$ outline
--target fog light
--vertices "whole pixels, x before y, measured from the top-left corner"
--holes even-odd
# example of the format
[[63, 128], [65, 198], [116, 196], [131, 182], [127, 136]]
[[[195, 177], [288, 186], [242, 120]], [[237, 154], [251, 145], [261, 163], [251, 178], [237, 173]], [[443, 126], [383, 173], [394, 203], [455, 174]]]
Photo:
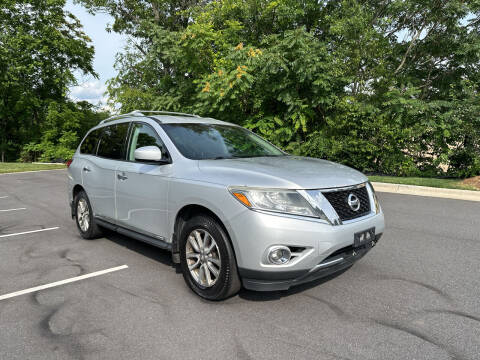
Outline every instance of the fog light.
[[275, 246], [270, 249], [268, 255], [268, 260], [272, 263], [278, 265], [286, 264], [291, 258], [291, 252], [289, 248], [285, 246]]

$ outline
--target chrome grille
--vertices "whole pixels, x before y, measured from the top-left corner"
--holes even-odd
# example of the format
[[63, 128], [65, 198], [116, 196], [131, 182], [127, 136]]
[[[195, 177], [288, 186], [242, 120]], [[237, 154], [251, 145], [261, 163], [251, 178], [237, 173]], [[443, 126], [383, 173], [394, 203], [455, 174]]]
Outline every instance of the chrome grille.
[[[367, 215], [371, 210], [370, 205], [370, 201], [368, 192], [366, 186], [356, 188], [348, 189], [342, 189], [335, 191], [321, 192], [330, 203], [335, 210], [342, 221], [351, 220], [363, 216]], [[356, 195], [360, 201], [360, 208], [356, 211], [352, 210], [348, 203], [348, 198], [350, 194]]]

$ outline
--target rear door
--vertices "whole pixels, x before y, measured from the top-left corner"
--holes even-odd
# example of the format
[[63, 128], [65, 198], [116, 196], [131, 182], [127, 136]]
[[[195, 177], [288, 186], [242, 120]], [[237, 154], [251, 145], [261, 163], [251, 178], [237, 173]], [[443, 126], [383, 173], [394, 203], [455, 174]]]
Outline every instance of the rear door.
[[99, 217], [114, 223], [115, 215], [115, 171], [119, 163], [124, 159], [125, 153], [125, 145], [128, 132], [129, 123], [118, 123], [101, 128], [101, 132], [99, 142], [97, 148], [96, 156], [90, 156], [88, 160], [83, 165], [82, 169], [84, 182], [95, 216]]
[[95, 214], [98, 208], [99, 190], [101, 181], [100, 172], [98, 169], [98, 160], [96, 156], [98, 145], [103, 129], [102, 128], [91, 131], [87, 136], [80, 147], [79, 165], [81, 174], [81, 181], [89, 199], [94, 212]]
[[[167, 199], [169, 179], [172, 171], [172, 166], [167, 149], [155, 129], [149, 124], [142, 122], [134, 122], [131, 127], [129, 144], [127, 148], [126, 161], [121, 163], [117, 168], [116, 185], [117, 223], [127, 228], [161, 239], [168, 239], [167, 222]], [[136, 149], [145, 146], [158, 146], [162, 152], [165, 163], [140, 162], [135, 160], [134, 153]]]

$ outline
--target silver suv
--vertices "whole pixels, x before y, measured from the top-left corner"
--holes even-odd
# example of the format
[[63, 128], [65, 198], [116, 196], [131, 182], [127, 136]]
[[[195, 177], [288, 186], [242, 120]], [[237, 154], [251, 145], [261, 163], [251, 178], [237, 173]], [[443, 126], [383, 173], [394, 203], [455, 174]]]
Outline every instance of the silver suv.
[[207, 299], [216, 300], [232, 296], [243, 286], [248, 289], [262, 291], [285, 290], [293, 286], [326, 276], [350, 267], [376, 244], [384, 230], [384, 217], [372, 186], [363, 174], [345, 166], [323, 160], [289, 155], [253, 133], [239, 126], [218, 120], [179, 113], [144, 111], [109, 118], [90, 130], [77, 150], [69, 167], [69, 183], [68, 192], [72, 213], [82, 237], [89, 239], [100, 236], [102, 229], [106, 228], [170, 251], [174, 263], [179, 263], [186, 283], [195, 293]]

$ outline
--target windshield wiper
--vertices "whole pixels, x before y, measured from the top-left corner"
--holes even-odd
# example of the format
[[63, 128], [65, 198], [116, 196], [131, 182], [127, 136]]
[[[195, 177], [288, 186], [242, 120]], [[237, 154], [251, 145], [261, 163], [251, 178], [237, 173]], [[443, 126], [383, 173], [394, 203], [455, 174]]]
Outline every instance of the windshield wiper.
[[206, 158], [209, 160], [231, 159], [246, 158], [265, 157], [275, 157], [286, 156], [286, 154], [272, 155], [274, 154], [266, 154], [264, 155], [248, 155], [230, 156], [229, 157], [223, 156], [219, 156], [211, 158]]
[[278, 155], [266, 154], [264, 155], [250, 155], [240, 156], [236, 156], [236, 158], [248, 158], [265, 157], [273, 157], [286, 156], [284, 155]]
[[231, 159], [235, 157], [216, 156], [218, 157], [211, 158], [208, 160], [214, 160], [227, 159]]

